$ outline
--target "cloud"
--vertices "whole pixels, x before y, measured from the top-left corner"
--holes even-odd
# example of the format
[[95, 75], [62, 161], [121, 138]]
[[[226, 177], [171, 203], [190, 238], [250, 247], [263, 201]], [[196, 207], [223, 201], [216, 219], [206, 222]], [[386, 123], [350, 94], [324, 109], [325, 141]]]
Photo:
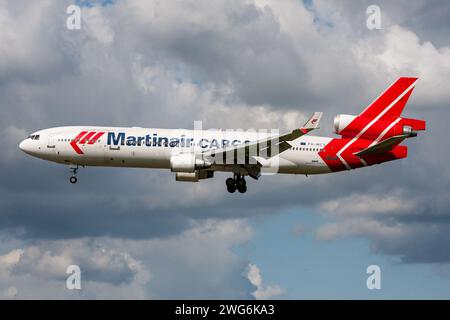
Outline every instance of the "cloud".
[[320, 209], [332, 216], [350, 217], [355, 216], [391, 214], [407, 214], [415, 209], [416, 203], [414, 199], [408, 199], [395, 192], [387, 195], [379, 196], [367, 194], [357, 194], [357, 193], [344, 197], [323, 202], [320, 206]]
[[403, 262], [410, 263], [418, 262], [439, 263], [446, 265], [450, 258], [445, 246], [449, 238], [448, 233], [450, 229], [448, 210], [448, 192], [436, 193], [433, 198], [434, 203], [430, 203], [430, 195], [414, 196], [411, 192], [405, 193], [395, 190], [391, 192], [378, 195], [358, 194], [326, 201], [320, 205], [323, 213], [330, 221], [317, 228], [315, 237], [319, 240], [332, 240], [344, 237], [363, 237], [369, 239], [372, 251], [399, 256]]
[[[217, 221], [210, 220], [204, 223], [196, 223], [184, 232], [176, 236], [149, 240], [133, 240], [102, 238], [102, 237], [53, 241], [40, 241], [32, 246], [22, 242], [23, 247], [11, 251], [0, 256], [0, 286], [5, 298], [66, 298], [70, 299], [91, 298], [113, 299], [118, 298], [136, 299], [153, 298], [165, 299], [170, 297], [187, 298], [251, 298], [252, 284], [241, 275], [246, 268], [246, 261], [233, 252], [234, 247], [245, 245], [251, 237], [252, 231], [246, 222], [241, 220]], [[69, 265], [78, 265], [81, 270], [81, 291], [65, 289], [67, 276], [66, 271]]]
[[[3, 290], [5, 298], [69, 298], [90, 297], [96, 290], [100, 290], [94, 296], [101, 295], [105, 297], [112, 297], [121, 292], [134, 291], [133, 293], [128, 292], [130, 298], [145, 298], [141, 289], [150, 279], [150, 273], [137, 261], [125, 253], [102, 247], [89, 240], [68, 240], [48, 243], [41, 242], [36, 245], [27, 246], [22, 249], [15, 249], [4, 255], [0, 256], [0, 287], [5, 287]], [[82, 271], [83, 290], [79, 292], [65, 289], [66, 273], [67, 267], [74, 264], [79, 265]], [[111, 290], [110, 294], [98, 289]]]
[[142, 268], [138, 262], [125, 253], [103, 248], [99, 246], [92, 247], [84, 241], [62, 242], [47, 244], [43, 243], [40, 247], [36, 246], [30, 246], [23, 250], [19, 260], [15, 263], [13, 271], [14, 275], [29, 275], [51, 280], [61, 280], [66, 278], [66, 270], [69, 265], [83, 265], [83, 278], [87, 280], [95, 279], [95, 281], [109, 283], [116, 285], [125, 285], [131, 282], [136, 275], [140, 272]]
[[10, 300], [16, 298], [18, 291], [16, 287], [12, 286], [4, 290], [1, 296], [6, 299]]
[[87, 31], [95, 40], [102, 44], [108, 45], [114, 41], [114, 32], [111, 27], [108, 19], [104, 16], [103, 11], [104, 9], [100, 7], [92, 7], [89, 9], [83, 10], [82, 13], [83, 21], [86, 25]]
[[20, 155], [17, 151], [19, 143], [27, 137], [27, 131], [23, 129], [16, 128], [15, 126], [9, 126], [4, 128], [0, 131], [1, 143], [4, 147], [3, 151], [2, 156], [0, 160], [4, 165], [10, 164], [20, 159]]
[[[88, 267], [91, 286], [84, 297], [122, 296], [127, 293], [134, 297], [247, 297], [255, 289], [242, 274], [248, 262], [232, 253], [232, 248], [246, 243], [252, 235], [244, 219], [272, 214], [286, 208], [308, 206], [325, 215], [326, 223], [316, 232], [319, 240], [356, 235], [370, 240], [373, 250], [402, 257], [405, 262], [448, 262], [450, 219], [448, 151], [442, 148], [442, 137], [447, 136], [449, 57], [447, 3], [430, 4], [424, 1], [412, 1], [408, 6], [382, 1], [383, 30], [371, 32], [365, 28], [365, 3], [355, 5], [344, 1], [314, 1], [307, 9], [301, 1], [163, 1], [119, 1], [105, 7], [96, 5], [83, 7], [83, 28], [77, 32], [65, 29], [66, 9], [72, 1], [45, 1], [37, 3], [0, 1], [0, 93], [1, 143], [4, 147], [0, 162], [0, 233], [15, 239], [3, 253], [3, 273], [10, 275], [2, 280], [1, 288], [8, 297], [32, 297], [42, 287], [42, 297], [54, 296], [60, 286], [62, 266], [78, 260]], [[249, 181], [249, 191], [243, 198], [227, 194], [224, 187], [225, 174], [217, 174], [215, 179], [192, 185], [176, 183], [171, 172], [125, 169], [87, 168], [80, 171], [78, 186], [68, 185], [68, 168], [26, 157], [17, 147], [19, 140], [34, 130], [61, 125], [111, 125], [176, 128], [193, 126], [193, 120], [203, 120], [204, 127], [293, 129], [299, 126], [312, 111], [326, 111], [321, 134], [331, 135], [331, 117], [338, 113], [357, 113], [400, 75], [418, 75], [420, 79], [406, 109], [406, 115], [427, 119], [429, 130], [408, 143], [409, 159], [356, 171], [317, 177], [284, 176], [264, 177], [258, 182]], [[5, 262], [8, 255], [16, 256], [23, 249], [24, 258], [12, 265]], [[64, 291], [64, 297], [81, 297]], [[18, 285], [7, 277], [17, 277]]]
[[390, 225], [383, 224], [375, 219], [365, 219], [355, 218], [357, 219], [346, 220], [341, 223], [331, 223], [321, 226], [317, 231], [317, 238], [320, 240], [332, 240], [340, 237], [351, 236], [365, 236], [377, 239], [379, 240], [388, 238], [394, 241], [406, 234], [408, 230], [408, 226], [398, 224]]
[[271, 299], [281, 296], [286, 293], [280, 286], [276, 285], [264, 285], [263, 280], [261, 276], [260, 270], [257, 266], [253, 264], [249, 264], [247, 276], [249, 280], [257, 289], [252, 293], [255, 298], [259, 300], [264, 300]]
[[0, 276], [3, 280], [4, 279], [9, 275], [10, 275], [11, 271], [20, 260], [21, 257], [24, 251], [20, 249], [15, 249], [17, 250], [13, 250], [8, 253], [4, 255], [0, 256]]
[[302, 236], [306, 234], [310, 231], [310, 229], [309, 227], [304, 225], [300, 223], [298, 223], [294, 225], [291, 231], [291, 233], [295, 236]]
[[[366, 50], [358, 49], [361, 54], [361, 58], [367, 61], [367, 66], [374, 74], [382, 65], [382, 70], [387, 73], [393, 75], [397, 74], [414, 75], [418, 76], [420, 80], [416, 91], [414, 95], [415, 104], [428, 108], [433, 107], [442, 107], [442, 102], [450, 99], [450, 95], [446, 89], [446, 84], [450, 75], [450, 47], [446, 46], [438, 48], [429, 41], [421, 41], [417, 35], [410, 30], [394, 25], [387, 32], [381, 43], [368, 44], [375, 47]], [[367, 52], [377, 52], [379, 49], [379, 53], [368, 57]], [[374, 46], [380, 46], [382, 48], [377, 48]]]

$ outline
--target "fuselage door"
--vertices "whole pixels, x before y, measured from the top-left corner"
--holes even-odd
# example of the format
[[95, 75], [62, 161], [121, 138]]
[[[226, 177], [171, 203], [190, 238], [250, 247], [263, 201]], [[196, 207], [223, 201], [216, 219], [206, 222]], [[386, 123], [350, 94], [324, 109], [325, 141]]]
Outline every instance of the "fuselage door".
[[55, 146], [54, 137], [52, 134], [49, 134], [48, 139], [47, 148], [53, 148], [54, 150]]

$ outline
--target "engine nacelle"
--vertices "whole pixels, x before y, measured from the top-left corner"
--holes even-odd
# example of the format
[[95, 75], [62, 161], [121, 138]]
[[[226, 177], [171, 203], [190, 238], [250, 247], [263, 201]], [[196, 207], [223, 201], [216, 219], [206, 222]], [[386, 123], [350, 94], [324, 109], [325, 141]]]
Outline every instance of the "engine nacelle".
[[191, 173], [181, 172], [177, 172], [176, 175], [176, 181], [191, 182], [197, 182], [202, 179], [206, 179], [211, 178], [215, 175], [213, 171], [200, 171], [196, 170], [196, 171]]
[[195, 170], [195, 155], [192, 153], [185, 153], [181, 154], [173, 155], [170, 159], [170, 167], [172, 172], [182, 172], [193, 173]]
[[210, 167], [211, 165], [210, 163], [204, 160], [200, 159], [196, 159], [195, 154], [191, 153], [180, 153], [182, 154], [173, 155], [170, 159], [170, 167], [172, 172], [194, 173], [195, 169], [202, 169]]
[[188, 173], [182, 172], [177, 172], [175, 178], [176, 176], [176, 181], [193, 182], [197, 182], [199, 181], [197, 172]]
[[339, 114], [334, 117], [334, 131], [336, 134], [340, 134], [340, 132], [352, 122], [352, 121], [357, 117], [353, 115]]
[[409, 137], [416, 137], [418, 133], [416, 132], [418, 131], [414, 130], [411, 126], [403, 126], [403, 135], [407, 135]]

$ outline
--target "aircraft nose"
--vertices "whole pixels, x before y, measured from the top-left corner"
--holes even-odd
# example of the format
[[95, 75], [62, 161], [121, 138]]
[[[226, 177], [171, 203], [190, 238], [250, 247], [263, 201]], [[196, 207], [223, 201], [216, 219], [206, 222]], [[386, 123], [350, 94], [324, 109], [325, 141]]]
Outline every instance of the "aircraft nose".
[[20, 150], [21, 150], [26, 153], [30, 152], [29, 151], [29, 145], [27, 139], [23, 140], [19, 145]]

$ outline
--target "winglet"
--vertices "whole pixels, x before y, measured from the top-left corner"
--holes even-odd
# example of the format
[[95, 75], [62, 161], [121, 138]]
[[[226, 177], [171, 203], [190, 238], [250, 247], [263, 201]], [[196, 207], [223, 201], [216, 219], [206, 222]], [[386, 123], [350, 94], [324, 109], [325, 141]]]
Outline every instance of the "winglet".
[[317, 129], [319, 124], [323, 113], [321, 112], [315, 112], [313, 115], [305, 124], [300, 130], [301, 131], [305, 134], [312, 130]]

